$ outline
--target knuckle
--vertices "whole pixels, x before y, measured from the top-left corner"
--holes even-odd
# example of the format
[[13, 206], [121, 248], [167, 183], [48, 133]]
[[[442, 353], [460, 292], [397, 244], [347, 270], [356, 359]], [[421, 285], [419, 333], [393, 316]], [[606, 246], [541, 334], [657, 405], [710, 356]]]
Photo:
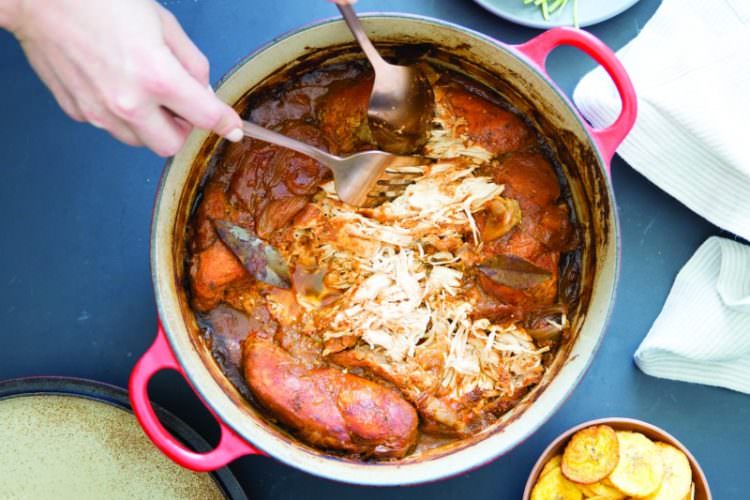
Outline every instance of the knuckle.
[[125, 133], [126, 134], [121, 134], [121, 136], [117, 138], [122, 142], [130, 146], [140, 146], [141, 142], [133, 134]]
[[80, 104], [80, 112], [82, 117], [85, 121], [95, 125], [102, 126], [102, 114], [99, 108], [90, 104]]
[[127, 93], [117, 93], [109, 101], [109, 107], [114, 115], [127, 121], [132, 122], [140, 115], [140, 110], [141, 106], [139, 100], [134, 95]]
[[162, 96], [170, 92], [172, 86], [164, 70], [164, 66], [161, 62], [161, 56], [156, 52], [149, 54], [138, 53], [134, 55], [132, 67], [134, 68], [133, 75], [138, 92], [153, 96]]
[[173, 89], [172, 83], [157, 70], [151, 70], [153, 71], [144, 72], [141, 76], [141, 84], [146, 92], [151, 95], [161, 97], [165, 96], [171, 93]]
[[84, 122], [85, 120], [82, 114], [75, 105], [69, 102], [61, 102], [60, 105], [64, 112], [72, 119], [77, 122]]
[[78, 122], [84, 121], [84, 119], [78, 108], [74, 103], [72, 99], [65, 95], [61, 93], [53, 93], [54, 96], [57, 102], [60, 107], [69, 117]]

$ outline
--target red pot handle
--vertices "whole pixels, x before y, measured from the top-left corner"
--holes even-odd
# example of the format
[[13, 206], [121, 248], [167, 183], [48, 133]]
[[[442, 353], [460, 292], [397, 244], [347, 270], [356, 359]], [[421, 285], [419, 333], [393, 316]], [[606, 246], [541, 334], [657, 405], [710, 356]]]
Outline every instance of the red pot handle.
[[178, 441], [160, 422], [150, 402], [147, 389], [149, 380], [157, 372], [166, 369], [173, 369], [185, 377], [184, 372], [169, 346], [163, 327], [159, 324], [156, 339], [152, 345], [136, 364], [130, 378], [129, 385], [130, 399], [134, 413], [147, 435], [160, 450], [181, 466], [200, 472], [213, 471], [222, 467], [242, 456], [252, 454], [263, 454], [236, 434], [233, 430], [217, 419], [221, 430], [221, 439], [216, 448], [209, 452], [200, 453], [189, 450]]
[[608, 170], [611, 159], [616, 150], [632, 128], [637, 114], [637, 101], [636, 94], [631, 81], [625, 69], [612, 50], [600, 40], [588, 32], [576, 29], [564, 27], [558, 27], [547, 31], [525, 43], [515, 46], [516, 49], [532, 60], [545, 75], [549, 76], [546, 70], [546, 59], [552, 50], [562, 45], [569, 45], [580, 49], [602, 65], [614, 82], [622, 102], [622, 107], [619, 117], [609, 127], [601, 129], [591, 128], [584, 119], [587, 128], [594, 138], [605, 160]]

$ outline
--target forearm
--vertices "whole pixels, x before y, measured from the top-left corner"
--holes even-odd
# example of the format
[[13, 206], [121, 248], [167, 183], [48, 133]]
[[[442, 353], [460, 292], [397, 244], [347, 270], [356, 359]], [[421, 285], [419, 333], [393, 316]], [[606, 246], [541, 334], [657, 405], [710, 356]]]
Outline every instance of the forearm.
[[8, 30], [13, 31], [20, 18], [22, 6], [21, 5], [22, 0], [0, 0], [0, 27]]

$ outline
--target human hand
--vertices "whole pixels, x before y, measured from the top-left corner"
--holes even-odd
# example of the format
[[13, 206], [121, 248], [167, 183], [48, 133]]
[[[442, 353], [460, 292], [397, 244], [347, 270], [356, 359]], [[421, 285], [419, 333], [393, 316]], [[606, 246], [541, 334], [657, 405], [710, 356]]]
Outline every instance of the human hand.
[[108, 130], [114, 137], [130, 145], [145, 145], [161, 156], [170, 156], [176, 153], [193, 127], [214, 131], [230, 140], [242, 140], [241, 119], [235, 111], [216, 97], [209, 85], [209, 62], [186, 35], [173, 15], [154, 0], [15, 0], [16, 8], [13, 16], [7, 16], [9, 28], [19, 40], [32, 66], [51, 91], [64, 111], [73, 118]]

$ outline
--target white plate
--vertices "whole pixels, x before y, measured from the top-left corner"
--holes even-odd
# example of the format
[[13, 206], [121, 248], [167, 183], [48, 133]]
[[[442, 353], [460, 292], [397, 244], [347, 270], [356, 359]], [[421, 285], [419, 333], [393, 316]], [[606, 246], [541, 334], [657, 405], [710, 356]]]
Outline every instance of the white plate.
[[[574, 0], [568, 0], [567, 5], [549, 16], [548, 20], [544, 19], [540, 7], [532, 4], [525, 5], [522, 0], [473, 0], [478, 4], [493, 13], [514, 23], [537, 28], [549, 28], [559, 26], [573, 26], [573, 16]], [[595, 24], [611, 18], [623, 12], [635, 4], [639, 0], [577, 0], [579, 26], [583, 27]]]

